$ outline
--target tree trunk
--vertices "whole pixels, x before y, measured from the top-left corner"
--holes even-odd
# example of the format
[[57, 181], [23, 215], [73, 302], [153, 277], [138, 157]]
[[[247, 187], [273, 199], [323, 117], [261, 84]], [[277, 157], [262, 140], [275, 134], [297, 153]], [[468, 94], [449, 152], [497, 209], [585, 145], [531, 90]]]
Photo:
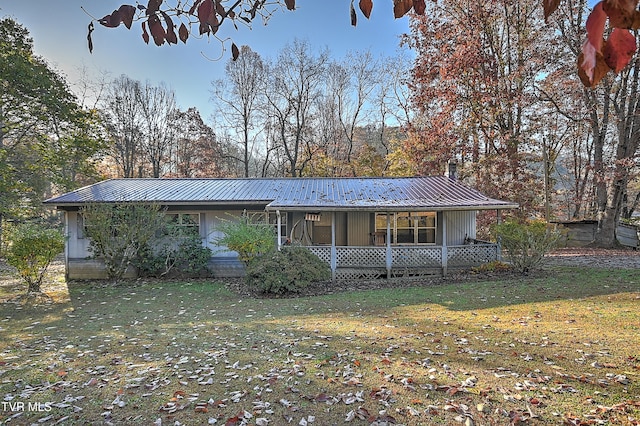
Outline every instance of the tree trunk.
[[35, 281], [37, 282], [30, 282], [29, 284], [29, 288], [27, 291], [27, 293], [31, 294], [32, 293], [40, 293], [40, 281]]

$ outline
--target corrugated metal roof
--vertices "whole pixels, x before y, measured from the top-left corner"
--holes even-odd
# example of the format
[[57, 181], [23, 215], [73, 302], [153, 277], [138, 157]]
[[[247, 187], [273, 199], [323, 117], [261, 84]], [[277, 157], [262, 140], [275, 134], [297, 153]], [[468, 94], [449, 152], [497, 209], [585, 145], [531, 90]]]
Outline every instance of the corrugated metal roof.
[[174, 179], [110, 179], [49, 199], [44, 203], [62, 208], [80, 205], [91, 202], [152, 202], [171, 205], [201, 205], [222, 206], [232, 204], [254, 204], [264, 206], [269, 210], [348, 210], [352, 209], [375, 210], [382, 208], [389, 210], [416, 210], [420, 209], [439, 210], [464, 209], [468, 210], [517, 208], [516, 203], [488, 198], [479, 192], [445, 176], [388, 178], [249, 178], [197, 179], [178, 178]]

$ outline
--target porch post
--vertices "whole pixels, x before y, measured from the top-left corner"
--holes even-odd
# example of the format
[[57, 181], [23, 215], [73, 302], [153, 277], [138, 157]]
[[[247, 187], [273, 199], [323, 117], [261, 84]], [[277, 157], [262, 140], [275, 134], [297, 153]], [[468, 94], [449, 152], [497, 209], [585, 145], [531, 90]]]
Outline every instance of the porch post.
[[336, 240], [336, 233], [335, 229], [336, 225], [336, 220], [335, 213], [336, 212], [332, 211], [331, 218], [331, 265], [332, 281], [336, 280], [337, 259]]
[[446, 217], [446, 212], [443, 211], [442, 216], [442, 260], [441, 258], [443, 276], [447, 275], [447, 261], [448, 257], [447, 240]]
[[[65, 273], [65, 282], [69, 281], [69, 260], [70, 252], [69, 243], [71, 235], [70, 224], [70, 213], [65, 210], [64, 213], [64, 226], [65, 246], [64, 251]], [[77, 211], [76, 216], [76, 231], [77, 233], [78, 221], [81, 213]]]
[[[281, 252], [282, 245], [280, 232], [281, 228], [281, 218], [280, 209], [276, 210], [277, 224], [276, 230], [277, 242], [277, 250]], [[268, 219], [267, 222], [268, 224]]]
[[387, 279], [391, 279], [392, 263], [391, 238], [390, 217], [390, 212], [386, 212], [386, 240], [385, 238], [386, 245], [386, 251], [385, 256], [387, 275]]
[[[501, 238], [499, 235], [496, 242], [496, 260], [501, 262], [502, 260], [502, 252], [501, 248], [502, 248], [501, 242]], [[501, 224], [502, 222], [502, 210], [496, 210], [497, 224]]]

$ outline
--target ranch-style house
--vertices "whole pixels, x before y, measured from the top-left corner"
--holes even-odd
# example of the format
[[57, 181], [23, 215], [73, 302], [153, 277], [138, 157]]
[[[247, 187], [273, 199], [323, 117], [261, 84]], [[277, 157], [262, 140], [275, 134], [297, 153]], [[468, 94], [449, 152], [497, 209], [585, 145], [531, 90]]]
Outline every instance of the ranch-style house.
[[479, 211], [513, 209], [519, 207], [516, 203], [489, 198], [449, 176], [426, 177], [397, 177], [348, 178], [326, 177], [300, 178], [240, 178], [110, 179], [46, 200], [45, 204], [63, 211], [66, 237], [65, 262], [67, 279], [91, 279], [105, 277], [104, 266], [99, 259], [92, 259], [88, 240], [84, 236], [83, 206], [89, 203], [154, 203], [165, 207], [168, 218], [177, 224], [197, 229], [203, 245], [212, 249], [213, 255], [209, 263], [212, 275], [219, 277], [243, 275], [243, 266], [236, 254], [216, 245], [216, 241], [221, 235], [217, 228], [220, 221], [245, 214], [273, 225], [277, 235], [278, 249], [287, 244], [305, 246], [330, 265], [334, 279], [373, 278], [446, 274], [448, 269], [465, 268], [500, 259], [500, 245], [476, 240], [476, 216]]

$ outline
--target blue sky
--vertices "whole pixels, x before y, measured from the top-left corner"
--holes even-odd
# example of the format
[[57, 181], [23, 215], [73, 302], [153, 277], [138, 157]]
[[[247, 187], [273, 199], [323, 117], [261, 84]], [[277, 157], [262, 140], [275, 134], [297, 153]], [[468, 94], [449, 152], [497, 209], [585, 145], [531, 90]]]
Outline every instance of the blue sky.
[[[224, 77], [224, 66], [231, 53], [226, 52], [221, 60], [212, 60], [221, 56], [220, 43], [214, 39], [190, 39], [185, 47], [181, 42], [177, 45], [157, 47], [151, 42], [149, 46], [142, 42], [140, 24], [135, 22], [130, 31], [122, 25], [114, 30], [97, 25], [93, 33], [94, 53], [90, 54], [87, 47], [87, 26], [92, 18], [81, 8], [98, 19], [125, 3], [136, 4], [131, 1], [95, 0], [0, 0], [0, 16], [12, 17], [26, 27], [34, 40], [36, 53], [47, 59], [52, 66], [64, 73], [71, 84], [78, 80], [79, 70], [83, 67], [96, 74], [106, 70], [113, 77], [123, 74], [140, 81], [148, 80], [154, 84], [164, 82], [175, 91], [180, 105], [184, 109], [194, 105], [207, 121], [213, 109], [208, 105], [211, 81]], [[237, 32], [230, 26], [221, 36], [232, 38], [238, 46], [246, 44], [266, 58], [274, 58], [282, 47], [295, 38], [307, 39], [314, 48], [328, 47], [334, 58], [341, 58], [346, 52], [369, 49], [376, 55], [394, 56], [398, 51], [399, 35], [408, 32], [408, 18], [393, 19], [392, 0], [375, 0], [371, 20], [366, 20], [358, 11], [358, 27], [350, 26], [349, 0], [297, 0], [297, 11], [283, 11], [275, 14], [266, 27], [257, 21], [251, 30], [241, 25]]]

